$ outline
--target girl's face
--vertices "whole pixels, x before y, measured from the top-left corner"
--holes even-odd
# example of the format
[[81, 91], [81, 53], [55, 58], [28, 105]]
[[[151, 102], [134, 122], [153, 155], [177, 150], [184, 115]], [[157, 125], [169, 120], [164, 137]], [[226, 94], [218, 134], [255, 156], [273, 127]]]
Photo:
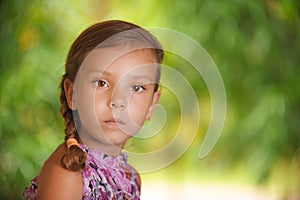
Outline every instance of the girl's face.
[[97, 149], [108, 146], [112, 144], [120, 148], [122, 148], [127, 139], [135, 135], [143, 125], [146, 119], [150, 119], [151, 113], [160, 96], [159, 92], [154, 90], [158, 67], [155, 57], [152, 51], [143, 49], [130, 52], [127, 48], [119, 48], [111, 47], [97, 49], [90, 52], [82, 64], [77, 75], [74, 86], [70, 81], [66, 81], [65, 88], [70, 88], [67, 93], [69, 105], [73, 110], [78, 110], [80, 121], [80, 130], [78, 130], [80, 138], [86, 145]]

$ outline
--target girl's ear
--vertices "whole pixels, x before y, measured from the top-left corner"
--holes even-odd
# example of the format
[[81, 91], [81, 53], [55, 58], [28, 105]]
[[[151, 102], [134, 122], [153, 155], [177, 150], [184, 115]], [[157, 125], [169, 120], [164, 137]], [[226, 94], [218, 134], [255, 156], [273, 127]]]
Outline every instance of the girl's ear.
[[157, 104], [160, 97], [160, 93], [161, 95], [160, 91], [156, 91], [153, 96], [153, 98], [151, 104], [149, 108], [148, 113], [146, 117], [146, 120], [150, 120], [153, 113], [155, 109], [156, 104]]
[[64, 82], [64, 89], [67, 101], [67, 103], [68, 105], [71, 110], [75, 110], [77, 109], [76, 107], [74, 95], [74, 84], [71, 80], [67, 79]]

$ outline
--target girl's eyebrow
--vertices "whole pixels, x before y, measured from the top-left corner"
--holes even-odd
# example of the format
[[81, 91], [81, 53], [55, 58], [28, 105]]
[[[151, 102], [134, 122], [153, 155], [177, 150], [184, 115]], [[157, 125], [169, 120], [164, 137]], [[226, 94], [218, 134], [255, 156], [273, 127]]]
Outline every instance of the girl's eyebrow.
[[[155, 82], [151, 77], [145, 74], [130, 74], [129, 72], [128, 77], [129, 78], [135, 80], [142, 81], [144, 81], [148, 82], [153, 83]], [[101, 76], [103, 75], [108, 76], [112, 76], [113, 74], [114, 73], [105, 70], [97, 69], [92, 69], [87, 72], [90, 74], [97, 74], [97, 76]]]
[[101, 75], [103, 74], [112, 75], [112, 73], [105, 70], [96, 69], [92, 69], [87, 72], [90, 74], [95, 73]]
[[150, 83], [154, 83], [155, 81], [150, 77], [146, 75], [130, 75], [129, 78], [135, 81], [138, 81]]
[[[92, 69], [87, 72], [89, 73], [93, 73], [109, 75], [113, 75], [113, 73], [105, 70], [96, 69]], [[151, 78], [147, 75], [143, 74], [139, 75], [141, 74], [129, 74], [131, 73], [127, 74], [130, 76], [128, 77], [139, 79], [147, 79], [151, 80]]]

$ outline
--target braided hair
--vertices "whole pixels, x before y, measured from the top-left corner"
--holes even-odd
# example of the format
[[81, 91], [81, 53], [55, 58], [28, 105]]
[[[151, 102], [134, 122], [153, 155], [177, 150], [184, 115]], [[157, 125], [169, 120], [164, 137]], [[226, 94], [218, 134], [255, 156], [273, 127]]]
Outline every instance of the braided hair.
[[[76, 128], [78, 124], [76, 120], [78, 120], [80, 126], [80, 120], [77, 111], [70, 108], [68, 104], [66, 92], [64, 88], [65, 81], [68, 80], [74, 83], [78, 71], [82, 63], [89, 52], [96, 48], [99, 48], [116, 45], [121, 42], [128, 42], [133, 41], [149, 45], [152, 50], [153, 51], [158, 63], [161, 63], [163, 59], [163, 51], [158, 41], [149, 32], [134, 24], [128, 22], [117, 20], [109, 20], [92, 25], [81, 33], [73, 43], [68, 54], [65, 66], [65, 73], [62, 77], [60, 88], [61, 86], [60, 103], [61, 101], [60, 113], [64, 119], [65, 129], [65, 144], [67, 148], [67, 152], [61, 157], [61, 165], [66, 169], [72, 171], [79, 171], [85, 169], [86, 153], [79, 147], [79, 143], [82, 143]], [[68, 139], [77, 142], [68, 143]], [[157, 78], [159, 82], [160, 69]], [[114, 39], [114, 36], [119, 35], [121, 36]], [[158, 87], [158, 84], [156, 84], [155, 91]], [[109, 41], [112, 37], [114, 41]], [[126, 32], [126, 34], [121, 34]]]

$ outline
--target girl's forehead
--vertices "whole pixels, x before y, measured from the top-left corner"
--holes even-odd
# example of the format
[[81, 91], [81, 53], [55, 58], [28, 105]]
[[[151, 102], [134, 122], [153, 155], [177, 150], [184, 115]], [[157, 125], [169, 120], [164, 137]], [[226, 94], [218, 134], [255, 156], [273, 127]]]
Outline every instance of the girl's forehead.
[[126, 48], [110, 47], [105, 48], [101, 48], [92, 50], [86, 57], [81, 66], [80, 69], [83, 72], [95, 72], [99, 71], [103, 73], [103, 72], [109, 72], [126, 70], [130, 70], [137, 69], [134, 71], [139, 71], [143, 69], [152, 70], [153, 68], [157, 69], [157, 65], [158, 66], [154, 52], [150, 49], [132, 49]]

